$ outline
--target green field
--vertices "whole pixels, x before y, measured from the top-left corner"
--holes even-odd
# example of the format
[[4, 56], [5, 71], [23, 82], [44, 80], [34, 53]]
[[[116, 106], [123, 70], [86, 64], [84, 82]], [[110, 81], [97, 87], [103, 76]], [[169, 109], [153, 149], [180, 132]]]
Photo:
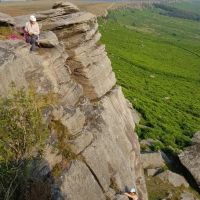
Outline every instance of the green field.
[[188, 11], [199, 14], [200, 12], [200, 1], [198, 0], [192, 0], [185, 2], [181, 2], [173, 3], [172, 6], [173, 6], [180, 9]]
[[122, 87], [126, 97], [130, 100], [133, 105], [142, 115], [141, 125], [137, 127], [137, 132], [141, 139], [151, 138], [159, 141], [151, 148], [156, 149], [161, 148], [165, 150], [176, 151], [189, 145], [192, 135], [198, 130], [200, 130], [200, 22], [162, 15], [160, 9], [156, 8], [142, 9], [144, 10], [127, 9], [111, 11], [106, 19], [99, 19], [100, 26], [100, 30], [102, 34], [102, 43], [106, 44], [108, 55], [112, 61], [112, 65], [117, 77], [118, 82]]

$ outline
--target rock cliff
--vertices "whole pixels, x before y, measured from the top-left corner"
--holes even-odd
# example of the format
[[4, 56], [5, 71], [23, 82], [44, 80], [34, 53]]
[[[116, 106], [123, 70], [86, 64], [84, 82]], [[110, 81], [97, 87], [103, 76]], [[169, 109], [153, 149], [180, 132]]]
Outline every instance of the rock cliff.
[[200, 190], [200, 156], [200, 132], [197, 132], [194, 136], [192, 140], [193, 145], [189, 147], [186, 148], [179, 156], [179, 158], [181, 162], [192, 175], [194, 178], [199, 188], [199, 192]]
[[[60, 126], [51, 127], [50, 140], [59, 132], [59, 127], [63, 127], [69, 139], [61, 141], [67, 146], [70, 146], [70, 150], [73, 155], [69, 163], [65, 156], [55, 153], [52, 149], [53, 142], [49, 143], [45, 152], [44, 157], [45, 162], [41, 162], [34, 170], [35, 177], [39, 177], [44, 179], [51, 174], [60, 163], [68, 162], [62, 169], [60, 173], [53, 177], [54, 181], [51, 184], [51, 192], [54, 199], [89, 200], [102, 200], [127, 199], [118, 192], [135, 186], [141, 199], [147, 200], [147, 194], [143, 171], [140, 160], [140, 147], [138, 142], [138, 138], [134, 130], [134, 118], [133, 113], [119, 86], [117, 86], [115, 76], [112, 70], [111, 63], [105, 51], [105, 46], [99, 43], [100, 35], [98, 31], [98, 25], [96, 17], [92, 14], [86, 12], [82, 12], [75, 6], [67, 2], [58, 2], [49, 10], [35, 13], [39, 21], [42, 31], [51, 31], [55, 33], [59, 42], [52, 43], [51, 48], [42, 48], [36, 53], [29, 53], [29, 46], [22, 41], [0, 41], [0, 95], [8, 95], [10, 83], [14, 81], [18, 88], [34, 85], [38, 94], [54, 93], [57, 97], [56, 104], [46, 115], [51, 116], [51, 121]], [[19, 16], [14, 19], [15, 27], [19, 30], [23, 27], [29, 16]]]

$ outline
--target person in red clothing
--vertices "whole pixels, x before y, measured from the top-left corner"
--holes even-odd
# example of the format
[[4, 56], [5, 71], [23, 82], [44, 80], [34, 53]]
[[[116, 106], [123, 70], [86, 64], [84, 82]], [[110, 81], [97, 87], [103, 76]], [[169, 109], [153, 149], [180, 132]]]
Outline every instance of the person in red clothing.
[[34, 51], [36, 50], [36, 48], [37, 40], [39, 39], [40, 29], [35, 16], [31, 14], [29, 22], [26, 23], [25, 28], [25, 36], [26, 42], [31, 44], [31, 49], [29, 50]]

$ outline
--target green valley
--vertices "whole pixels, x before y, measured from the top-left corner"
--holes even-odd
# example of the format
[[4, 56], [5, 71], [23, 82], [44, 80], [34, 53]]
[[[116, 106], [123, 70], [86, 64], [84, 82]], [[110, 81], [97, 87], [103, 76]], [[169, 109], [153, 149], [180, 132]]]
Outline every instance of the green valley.
[[[164, 11], [160, 8], [152, 7], [154, 8], [146, 8], [142, 10], [130, 9], [115, 10], [110, 12], [106, 18], [99, 18], [100, 30], [102, 34], [102, 43], [106, 44], [108, 54], [112, 62], [113, 68], [116, 74], [119, 86], [121, 85], [126, 96], [137, 110], [142, 114], [142, 118], [137, 130], [140, 139], [152, 138], [156, 141], [152, 150], [161, 149], [168, 151], [176, 152], [189, 145], [193, 134], [200, 129], [200, 28], [200, 21], [191, 20], [168, 16], [163, 14]], [[193, 4], [200, 4], [194, 1], [190, 7], [190, 12], [193, 7], [195, 11], [199, 8]], [[170, 5], [175, 6], [179, 9], [179, 3]]]

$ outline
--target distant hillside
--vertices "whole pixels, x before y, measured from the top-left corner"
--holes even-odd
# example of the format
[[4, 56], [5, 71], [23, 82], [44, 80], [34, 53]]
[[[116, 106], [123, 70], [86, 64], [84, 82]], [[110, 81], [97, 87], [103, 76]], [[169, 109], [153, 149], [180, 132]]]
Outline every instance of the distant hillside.
[[154, 4], [155, 7], [161, 9], [160, 14], [166, 15], [170, 16], [175, 17], [186, 19], [198, 21], [200, 21], [200, 14], [195, 12], [193, 12], [189, 10], [177, 8], [170, 5], [162, 4]]
[[[200, 23], [197, 21], [193, 21], [185, 19], [163, 15], [160, 8], [150, 8], [141, 10], [130, 9], [114, 11], [110, 12], [106, 19], [101, 19], [101, 24], [102, 42], [106, 43], [110, 58], [111, 58], [114, 70], [117, 75], [118, 83], [122, 86], [127, 98], [131, 101], [135, 108], [141, 113], [143, 118], [137, 131], [141, 139], [153, 138], [155, 141], [152, 149], [162, 149], [172, 151], [176, 151], [189, 145], [192, 136], [196, 131], [200, 129], [200, 95], [199, 91], [200, 85], [200, 34]], [[195, 7], [196, 3], [192, 3], [191, 7]]]

